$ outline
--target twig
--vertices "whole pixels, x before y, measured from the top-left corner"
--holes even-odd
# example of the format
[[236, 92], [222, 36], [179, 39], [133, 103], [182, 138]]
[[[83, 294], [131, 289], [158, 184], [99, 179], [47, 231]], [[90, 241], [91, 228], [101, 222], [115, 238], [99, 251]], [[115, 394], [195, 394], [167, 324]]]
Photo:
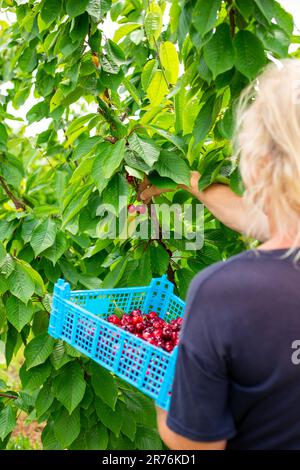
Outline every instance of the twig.
[[232, 0], [228, 0], [229, 12], [230, 28], [231, 32], [231, 36], [233, 37], [235, 33], [235, 11], [232, 4]]
[[105, 137], [104, 140], [113, 144], [115, 144], [118, 140], [118, 138], [117, 137], [109, 136], [107, 137]]
[[3, 393], [0, 393], [0, 397], [11, 399], [16, 399], [19, 397], [17, 396]]
[[22, 201], [15, 197], [13, 193], [10, 190], [3, 177], [1, 175], [0, 177], [0, 185], [3, 189], [9, 198], [14, 203], [15, 207], [17, 210], [20, 209], [26, 210], [26, 205]]

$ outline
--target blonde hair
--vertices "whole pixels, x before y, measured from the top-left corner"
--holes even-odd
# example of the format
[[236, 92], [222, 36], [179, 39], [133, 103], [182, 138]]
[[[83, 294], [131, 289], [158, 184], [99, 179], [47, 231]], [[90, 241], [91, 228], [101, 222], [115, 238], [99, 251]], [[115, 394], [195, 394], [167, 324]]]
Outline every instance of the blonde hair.
[[272, 227], [280, 237], [291, 236], [293, 248], [300, 245], [300, 60], [288, 59], [269, 64], [261, 75], [242, 93], [237, 110], [237, 126], [235, 143], [236, 155], [239, 159], [241, 173], [246, 189], [244, 196], [245, 201], [253, 211], [249, 227], [249, 235], [258, 235], [266, 230], [266, 221], [272, 219]]

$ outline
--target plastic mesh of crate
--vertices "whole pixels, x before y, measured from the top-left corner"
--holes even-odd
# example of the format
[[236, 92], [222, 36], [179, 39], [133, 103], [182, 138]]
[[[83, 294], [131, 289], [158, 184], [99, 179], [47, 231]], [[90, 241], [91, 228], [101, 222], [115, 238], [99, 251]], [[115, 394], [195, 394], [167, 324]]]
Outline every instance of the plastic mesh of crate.
[[152, 279], [150, 286], [124, 288], [70, 291], [70, 284], [60, 278], [55, 285], [48, 333], [55, 338], [62, 339], [78, 350], [155, 400], [157, 405], [165, 409], [169, 407], [170, 398], [177, 352], [177, 347], [170, 353], [155, 346], [107, 321], [107, 317], [115, 311], [116, 306], [128, 313], [139, 307], [144, 314], [154, 310], [162, 318], [167, 321], [183, 316], [185, 303], [173, 293], [173, 284], [168, 281], [166, 276]]

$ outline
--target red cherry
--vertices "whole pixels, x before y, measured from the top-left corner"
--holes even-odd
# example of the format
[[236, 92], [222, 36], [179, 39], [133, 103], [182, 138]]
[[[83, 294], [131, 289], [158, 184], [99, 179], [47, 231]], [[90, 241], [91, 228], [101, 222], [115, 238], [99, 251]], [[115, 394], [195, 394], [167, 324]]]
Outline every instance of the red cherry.
[[132, 310], [131, 314], [133, 317], [136, 316], [141, 316], [142, 313], [140, 309], [136, 309]]
[[134, 182], [134, 177], [132, 175], [126, 174], [126, 178], [128, 183], [131, 184]]
[[139, 205], [137, 208], [137, 212], [140, 214], [145, 214], [147, 209], [147, 206], [145, 205]]
[[137, 334], [138, 333], [142, 333], [145, 329], [145, 325], [141, 322], [139, 324], [138, 322], [135, 326]]
[[155, 319], [155, 321], [153, 321], [153, 326], [155, 329], [162, 328], [165, 326], [165, 322], [161, 319]]
[[133, 204], [129, 204], [131, 205], [128, 205], [128, 212], [132, 214], [136, 212], [136, 208]]
[[165, 343], [163, 347], [167, 352], [172, 352], [172, 351], [174, 348], [173, 343], [169, 341], [165, 342]]
[[144, 330], [142, 334], [143, 339], [145, 339], [147, 341], [153, 337], [152, 332], [148, 331], [149, 330]]
[[179, 324], [181, 326], [183, 322], [183, 319], [180, 317], [175, 320], [178, 326]]
[[121, 322], [120, 318], [116, 315], [113, 314], [109, 316], [107, 320], [109, 320], [107, 321], [116, 325], [120, 325], [121, 323]]
[[162, 335], [164, 339], [168, 339], [172, 337], [172, 329], [168, 325], [164, 327], [162, 331]]
[[132, 324], [132, 319], [130, 315], [126, 314], [125, 313], [122, 317], [121, 322], [122, 325], [125, 325]]
[[158, 345], [158, 341], [157, 339], [152, 337], [153, 338], [148, 339], [148, 342], [153, 345], [157, 346]]
[[124, 327], [125, 331], [127, 331], [131, 333], [135, 333], [135, 326], [133, 325], [127, 324], [129, 325], [125, 325]]
[[173, 342], [175, 342], [178, 338], [178, 333], [173, 331], [171, 337]]
[[153, 333], [153, 337], [160, 340], [162, 339], [162, 329], [156, 329]]
[[137, 325], [138, 323], [142, 323], [143, 321], [143, 320], [142, 316], [136, 316], [132, 318], [132, 323], [133, 325]]
[[155, 318], [156, 320], [158, 316], [156, 312], [152, 311], [148, 314], [148, 318], [154, 320]]

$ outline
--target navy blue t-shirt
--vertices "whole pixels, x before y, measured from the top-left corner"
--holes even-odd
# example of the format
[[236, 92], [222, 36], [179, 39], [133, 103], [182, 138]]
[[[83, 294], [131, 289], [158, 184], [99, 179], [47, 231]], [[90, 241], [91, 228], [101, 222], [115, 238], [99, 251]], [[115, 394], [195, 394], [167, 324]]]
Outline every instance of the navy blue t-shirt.
[[177, 362], [171, 402], [167, 423], [171, 430], [192, 440], [205, 442], [227, 440], [227, 449], [300, 449], [300, 366], [292, 363], [292, 343], [300, 337], [300, 264], [296, 265], [293, 256], [283, 259], [284, 250], [264, 251], [246, 251], [225, 262], [213, 265], [196, 276], [191, 285], [187, 297], [187, 304]]

